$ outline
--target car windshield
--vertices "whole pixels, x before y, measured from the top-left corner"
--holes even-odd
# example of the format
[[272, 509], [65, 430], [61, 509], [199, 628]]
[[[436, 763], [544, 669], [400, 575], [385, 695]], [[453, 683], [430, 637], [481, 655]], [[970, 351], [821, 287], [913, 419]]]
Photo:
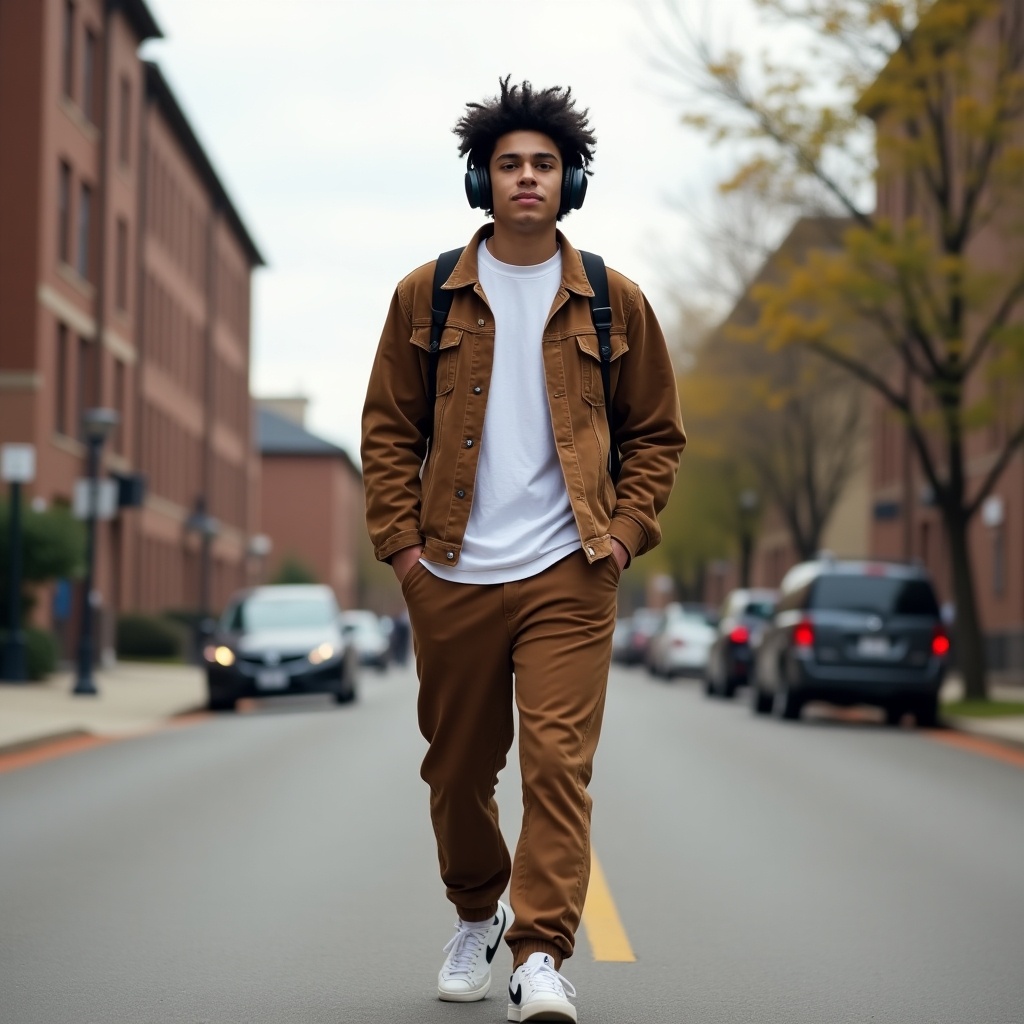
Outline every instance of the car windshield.
[[232, 631], [245, 631], [317, 627], [329, 625], [335, 618], [336, 614], [330, 602], [318, 597], [300, 598], [280, 598], [259, 596], [251, 598], [237, 605], [226, 616], [228, 629]]
[[742, 615], [762, 619], [770, 619], [774, 611], [774, 602], [761, 600], [763, 601], [753, 601], [747, 602], [743, 609]]
[[858, 611], [881, 615], [938, 616], [939, 610], [933, 589], [927, 581], [919, 579], [903, 579], [879, 576], [824, 575], [815, 582], [811, 596], [810, 607], [820, 609]]

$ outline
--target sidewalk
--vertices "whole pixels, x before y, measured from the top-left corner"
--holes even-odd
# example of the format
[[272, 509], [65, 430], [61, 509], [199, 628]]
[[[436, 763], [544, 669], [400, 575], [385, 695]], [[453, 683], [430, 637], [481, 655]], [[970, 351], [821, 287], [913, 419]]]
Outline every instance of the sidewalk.
[[[958, 731], [1008, 743], [1018, 747], [1024, 747], [1024, 716], [1010, 716], [989, 718], [944, 716], [942, 720], [949, 727]], [[995, 700], [1011, 701], [1024, 703], [1024, 686], [992, 682], [990, 686], [990, 697]], [[956, 675], [951, 673], [943, 685], [941, 692], [941, 701], [959, 700], [963, 693], [962, 680]]]
[[0, 683], [0, 750], [32, 745], [52, 738], [82, 734], [113, 737], [142, 733], [156, 728], [175, 715], [204, 708], [206, 699], [203, 672], [195, 666], [122, 662], [115, 668], [96, 671], [95, 679], [98, 696], [73, 695], [74, 677], [71, 671], [57, 672], [41, 683]]

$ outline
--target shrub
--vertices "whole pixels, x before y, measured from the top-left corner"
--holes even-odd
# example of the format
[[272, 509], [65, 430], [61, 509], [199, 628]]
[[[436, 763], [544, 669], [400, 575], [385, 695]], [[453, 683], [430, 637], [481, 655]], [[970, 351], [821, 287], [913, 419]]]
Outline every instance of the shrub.
[[58, 646], [56, 638], [53, 633], [47, 630], [30, 627], [26, 629], [27, 662], [29, 679], [34, 680], [42, 680], [56, 669], [58, 660]]
[[132, 613], [119, 616], [117, 627], [116, 646], [118, 656], [126, 658], [138, 657], [145, 658], [180, 658], [185, 648], [185, 629], [179, 624], [161, 616]]
[[320, 582], [315, 573], [300, 558], [290, 553], [282, 562], [271, 582], [276, 585], [305, 584], [314, 584]]
[[[57, 668], [58, 650], [56, 638], [50, 631], [27, 626], [24, 630], [26, 643], [26, 661], [28, 678], [33, 681], [42, 680]], [[0, 631], [0, 651], [6, 645], [7, 631]]]

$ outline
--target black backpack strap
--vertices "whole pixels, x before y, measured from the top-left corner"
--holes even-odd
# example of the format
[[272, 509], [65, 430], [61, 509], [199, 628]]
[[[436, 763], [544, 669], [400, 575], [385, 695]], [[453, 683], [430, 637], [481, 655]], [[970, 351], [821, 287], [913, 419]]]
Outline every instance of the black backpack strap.
[[[461, 247], [441, 253], [436, 261], [432, 286], [430, 343], [428, 354], [428, 397], [432, 408], [436, 397], [436, 382], [441, 336], [452, 305], [454, 294], [453, 290], [446, 290], [441, 287], [451, 275], [465, 248]], [[433, 418], [432, 414], [430, 421], [432, 426]]]
[[610, 377], [612, 315], [606, 266], [602, 257], [594, 253], [580, 251], [586, 275], [595, 294], [590, 300], [591, 315], [597, 334], [606, 411], [609, 427], [610, 448], [609, 459], [609, 472], [613, 481], [617, 480], [620, 469], [620, 458], [615, 433]]

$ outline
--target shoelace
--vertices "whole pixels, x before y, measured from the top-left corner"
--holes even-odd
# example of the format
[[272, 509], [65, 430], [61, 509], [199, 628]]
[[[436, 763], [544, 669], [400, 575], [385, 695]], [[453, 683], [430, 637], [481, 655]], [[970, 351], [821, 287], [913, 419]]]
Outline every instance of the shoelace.
[[576, 997], [576, 991], [571, 983], [548, 964], [544, 963], [536, 967], [528, 968], [531, 983], [535, 991], [548, 992], [558, 995], [564, 998], [566, 995]]
[[446, 945], [443, 951], [451, 954], [445, 965], [444, 972], [446, 976], [461, 974], [470, 975], [475, 961], [486, 942], [486, 938], [491, 922], [487, 920], [482, 928], [469, 926], [459, 920], [457, 932]]

